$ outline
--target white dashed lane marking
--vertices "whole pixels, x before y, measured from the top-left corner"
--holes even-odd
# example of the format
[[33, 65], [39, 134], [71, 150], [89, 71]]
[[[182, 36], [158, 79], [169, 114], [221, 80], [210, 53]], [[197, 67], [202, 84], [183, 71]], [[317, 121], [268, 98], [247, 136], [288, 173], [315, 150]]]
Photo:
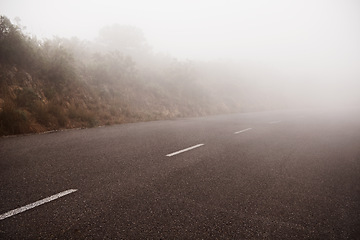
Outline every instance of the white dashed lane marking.
[[237, 134], [251, 130], [253, 129], [251, 128], [246, 128], [248, 129], [239, 130], [241, 131], [234, 132], [234, 134]]
[[77, 191], [77, 189], [70, 189], [59, 193], [43, 199], [27, 205], [10, 211], [0, 215], [0, 220], [2, 220], [15, 215], [31, 209], [37, 207], [41, 205], [57, 199], [64, 196]]
[[180, 150], [176, 152], [171, 153], [166, 155], [167, 157], [171, 157], [178, 154], [194, 149], [200, 147], [204, 145], [205, 144], [197, 144], [197, 145], [181, 150]]

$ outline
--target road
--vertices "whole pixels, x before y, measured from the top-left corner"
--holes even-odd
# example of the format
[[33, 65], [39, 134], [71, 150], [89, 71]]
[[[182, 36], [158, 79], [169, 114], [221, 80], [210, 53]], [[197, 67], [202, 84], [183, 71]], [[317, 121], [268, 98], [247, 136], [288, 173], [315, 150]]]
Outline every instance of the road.
[[0, 215], [0, 239], [360, 239], [360, 109], [341, 110], [303, 110], [248, 113], [130, 124], [79, 130], [71, 130], [53, 133], [0, 138]]

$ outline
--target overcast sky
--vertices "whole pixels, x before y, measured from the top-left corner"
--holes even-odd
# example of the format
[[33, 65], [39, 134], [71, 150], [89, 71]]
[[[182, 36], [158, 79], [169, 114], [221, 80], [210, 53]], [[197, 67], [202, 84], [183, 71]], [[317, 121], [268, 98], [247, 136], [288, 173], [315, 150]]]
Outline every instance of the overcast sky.
[[[326, 84], [346, 82], [347, 86], [359, 86], [360, 72], [360, 0], [354, 0], [226, 0], [103, 0], [99, 1], [89, 0], [63, 0], [59, 1], [43, 0], [0, 0], [0, 12], [12, 20], [16, 17], [20, 17], [27, 30], [41, 38], [57, 35], [63, 37], [77, 36], [82, 39], [95, 39], [101, 27], [116, 23], [135, 26], [143, 30], [149, 44], [155, 52], [168, 53], [180, 59], [202, 60], [231, 59], [244, 64], [255, 64], [280, 73], [285, 77], [319, 81], [318, 85], [323, 85], [326, 78]], [[331, 88], [337, 88], [340, 84], [335, 84]]]
[[40, 37], [50, 37], [54, 35], [66, 37], [77, 36], [81, 38], [94, 39], [101, 27], [115, 23], [137, 26], [143, 30], [150, 44], [158, 51], [168, 52], [179, 57], [204, 59], [233, 57], [268, 58], [279, 58], [288, 57], [292, 58], [305, 57], [312, 53], [314, 57], [354, 57], [359, 56], [360, 28], [360, 1], [356, 0], [250, 0], [246, 1], [206, 0], [130, 0], [126, 1], [116, 0], [63, 0], [59, 1], [43, 0], [1, 0], [0, 11], [11, 19], [20, 17], [23, 25], [27, 26], [29, 31]]

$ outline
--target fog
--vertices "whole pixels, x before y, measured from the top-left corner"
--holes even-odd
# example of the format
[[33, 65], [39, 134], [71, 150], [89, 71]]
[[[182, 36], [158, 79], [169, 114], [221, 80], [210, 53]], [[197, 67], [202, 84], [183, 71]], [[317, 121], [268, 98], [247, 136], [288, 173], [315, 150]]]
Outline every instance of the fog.
[[149, 1], [143, 0], [121, 1], [109, 0], [97, 1], [81, 0], [77, 1], [17, 0], [2, 0], [0, 4], [1, 13], [12, 20], [19, 17], [27, 32], [41, 38], [50, 38], [57, 36], [69, 38], [74, 36], [91, 41], [96, 40], [101, 29], [116, 23], [141, 29], [151, 53], [169, 55], [181, 60], [191, 60], [199, 69], [199, 76], [223, 83], [222, 90], [231, 92], [236, 84], [240, 90], [233, 95], [242, 94], [252, 99], [266, 98], [268, 103], [283, 102], [282, 107], [331, 107], [360, 105], [360, 2], [356, 0], [308, 0], [296, 1], [280, 0], [226, 1], [204, 0], [192, 1], [188, 0], [170, 1], [161, 0]]

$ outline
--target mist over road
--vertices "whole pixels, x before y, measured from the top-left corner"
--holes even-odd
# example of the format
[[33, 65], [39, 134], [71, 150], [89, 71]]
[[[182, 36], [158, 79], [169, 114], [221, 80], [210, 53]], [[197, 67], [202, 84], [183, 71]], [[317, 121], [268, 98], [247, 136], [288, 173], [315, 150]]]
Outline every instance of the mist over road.
[[322, 110], [297, 110], [249, 113], [119, 125], [114, 126], [16, 137], [0, 138], [0, 239], [200, 239], [356, 239], [360, 234], [360, 109]]

